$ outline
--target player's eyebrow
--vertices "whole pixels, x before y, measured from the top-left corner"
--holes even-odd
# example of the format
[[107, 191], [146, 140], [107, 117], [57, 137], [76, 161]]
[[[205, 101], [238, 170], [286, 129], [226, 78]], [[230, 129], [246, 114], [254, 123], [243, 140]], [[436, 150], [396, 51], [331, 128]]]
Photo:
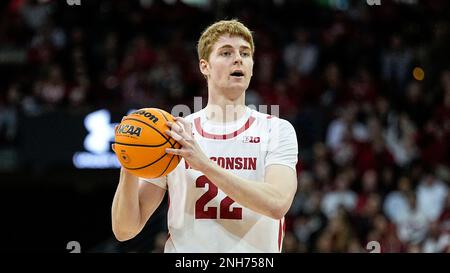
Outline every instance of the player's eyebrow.
[[[232, 48], [230, 49], [235, 48], [231, 45], [228, 44], [224, 45], [218, 48], [218, 50], [224, 49], [227, 48]], [[245, 50], [250, 50], [250, 47], [249, 47], [245, 45], [241, 45], [240, 47], [241, 51], [242, 49]]]

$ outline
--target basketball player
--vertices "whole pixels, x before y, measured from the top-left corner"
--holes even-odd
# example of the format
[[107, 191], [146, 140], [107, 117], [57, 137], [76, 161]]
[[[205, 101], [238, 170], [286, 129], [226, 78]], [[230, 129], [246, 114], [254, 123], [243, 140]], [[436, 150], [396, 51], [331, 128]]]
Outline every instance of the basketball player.
[[252, 76], [254, 45], [252, 35], [248, 28], [237, 20], [218, 22], [208, 27], [202, 34], [198, 42], [199, 66], [208, 83], [208, 102], [205, 108], [184, 118], [176, 118], [176, 123], [167, 123], [171, 130], [166, 132], [183, 146], [179, 149], [166, 149], [167, 153], [179, 155], [183, 158], [178, 166], [166, 176], [155, 179], [143, 179], [132, 175], [122, 168], [112, 207], [112, 228], [117, 239], [123, 242], [137, 235], [162, 201], [167, 189], [169, 196], [168, 227], [169, 237], [165, 245], [165, 252], [281, 252], [284, 228], [284, 216], [290, 207], [297, 187], [296, 167], [298, 150], [296, 134], [292, 125], [285, 120], [255, 111], [245, 106], [245, 92]]

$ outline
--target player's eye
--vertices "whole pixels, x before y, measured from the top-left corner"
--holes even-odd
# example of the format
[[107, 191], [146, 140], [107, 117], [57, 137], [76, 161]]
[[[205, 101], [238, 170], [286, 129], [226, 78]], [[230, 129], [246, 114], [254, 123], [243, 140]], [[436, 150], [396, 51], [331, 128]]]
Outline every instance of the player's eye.
[[245, 57], [249, 57], [250, 55], [250, 53], [248, 52], [243, 52], [242, 51], [241, 56]]
[[222, 56], [226, 56], [226, 57], [231, 55], [231, 52], [227, 51], [223, 51], [220, 55]]

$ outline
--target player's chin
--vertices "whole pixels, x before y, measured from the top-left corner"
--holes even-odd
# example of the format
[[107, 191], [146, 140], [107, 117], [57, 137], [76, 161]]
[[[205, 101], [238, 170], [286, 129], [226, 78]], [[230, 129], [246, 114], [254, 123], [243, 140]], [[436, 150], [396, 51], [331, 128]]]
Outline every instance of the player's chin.
[[233, 82], [229, 84], [229, 90], [233, 90], [231, 91], [241, 93], [244, 91], [248, 88], [249, 84], [249, 82], [247, 81], [241, 81], [237, 82]]
[[233, 85], [235, 86], [230, 86], [230, 89], [229, 87], [226, 93], [227, 95], [230, 99], [236, 99], [242, 95], [245, 91], [247, 87], [245, 86], [239, 86]]

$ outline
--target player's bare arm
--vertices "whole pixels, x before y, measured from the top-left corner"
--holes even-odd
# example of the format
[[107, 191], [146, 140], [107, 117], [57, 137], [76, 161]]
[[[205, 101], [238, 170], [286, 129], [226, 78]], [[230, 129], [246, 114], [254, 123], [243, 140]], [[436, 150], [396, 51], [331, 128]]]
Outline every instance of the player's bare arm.
[[136, 236], [143, 228], [149, 218], [160, 204], [165, 194], [165, 190], [162, 188], [150, 183], [139, 183], [139, 179], [125, 170], [124, 168], [121, 168], [119, 183], [113, 200], [112, 209], [112, 227], [115, 237], [120, 241], [126, 241]]
[[202, 172], [212, 182], [226, 194], [235, 201], [241, 205], [267, 216], [276, 219], [280, 219], [286, 214], [290, 207], [297, 188], [297, 180], [295, 170], [287, 166], [274, 164], [267, 167], [265, 172], [264, 183], [244, 179], [222, 168], [208, 158], [192, 136], [192, 125], [182, 118], [176, 118], [177, 123], [167, 123], [172, 130], [165, 132], [183, 145], [182, 149], [167, 149], [166, 152], [182, 156], [192, 168]]

